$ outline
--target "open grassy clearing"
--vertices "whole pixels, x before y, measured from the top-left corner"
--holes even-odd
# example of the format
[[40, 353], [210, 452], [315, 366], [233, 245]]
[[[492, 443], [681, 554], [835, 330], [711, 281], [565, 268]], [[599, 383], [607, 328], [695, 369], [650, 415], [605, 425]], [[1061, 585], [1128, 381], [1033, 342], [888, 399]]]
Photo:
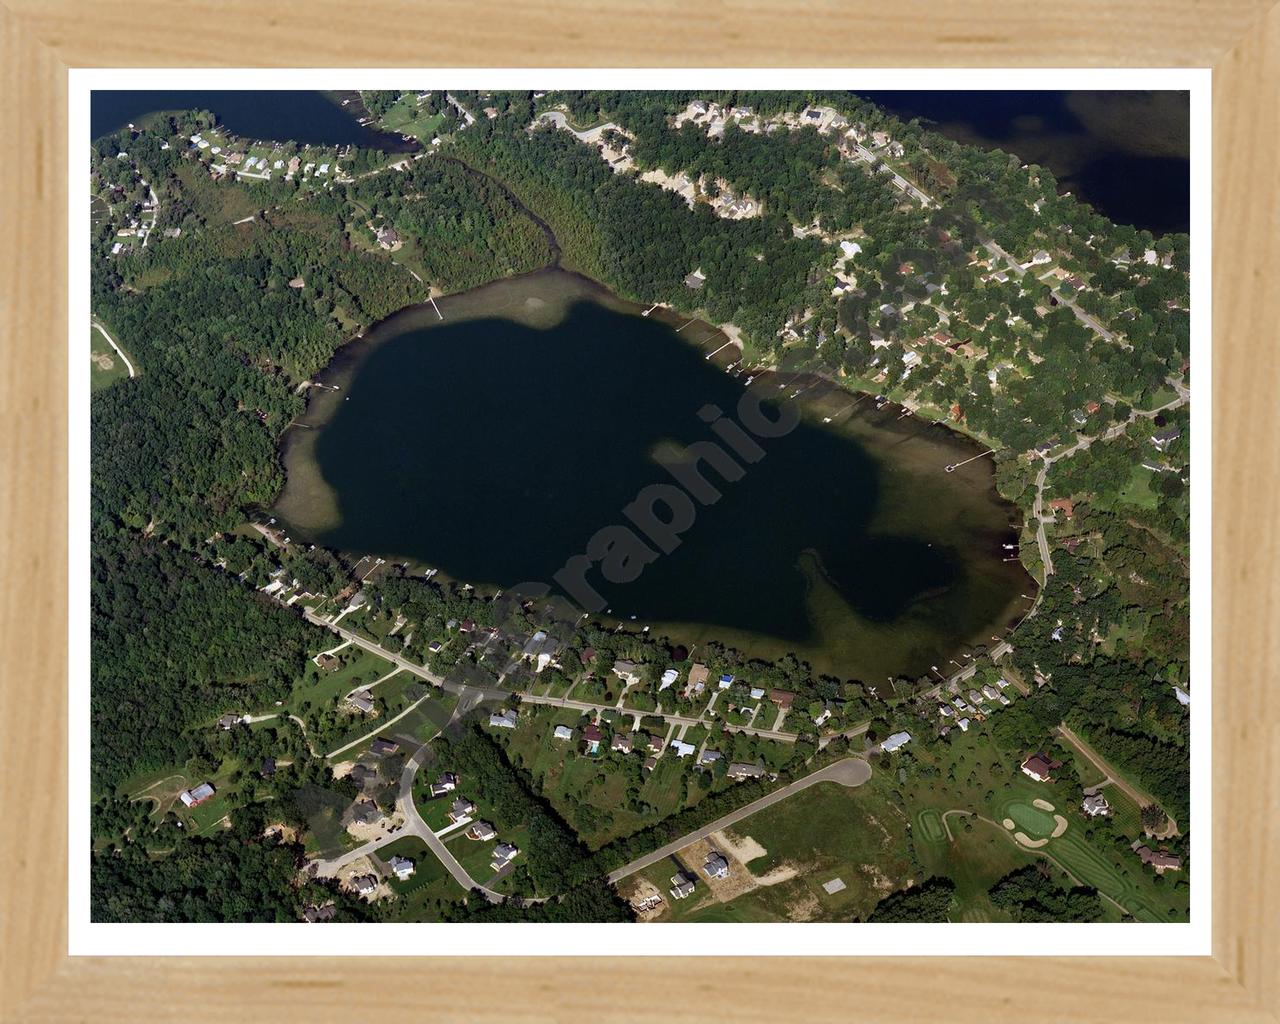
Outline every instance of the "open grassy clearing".
[[129, 376], [124, 360], [114, 351], [108, 341], [96, 328], [90, 327], [91, 345], [91, 391], [97, 391]]

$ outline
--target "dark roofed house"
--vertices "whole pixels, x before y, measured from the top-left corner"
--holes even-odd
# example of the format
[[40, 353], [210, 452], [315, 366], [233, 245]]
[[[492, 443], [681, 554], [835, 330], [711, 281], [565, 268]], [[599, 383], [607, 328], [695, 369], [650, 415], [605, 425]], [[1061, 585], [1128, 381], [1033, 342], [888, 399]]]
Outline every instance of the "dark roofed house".
[[219, 718], [217, 723], [220, 728], [224, 730], [229, 730], [244, 721], [244, 716], [236, 714], [229, 714], [224, 715]]
[[383, 816], [381, 811], [375, 803], [365, 799], [355, 804], [351, 815], [353, 822], [367, 825], [379, 821]]
[[706, 278], [699, 268], [685, 276], [683, 284], [691, 290], [701, 290], [705, 283]]
[[466, 831], [465, 835], [470, 839], [478, 841], [487, 841], [496, 837], [497, 833], [495, 828], [490, 823], [483, 821], [477, 821]]
[[761, 778], [765, 773], [764, 768], [760, 766], [743, 762], [735, 762], [730, 764], [727, 773], [728, 778], [735, 780], [740, 780], [750, 778]]
[[388, 755], [397, 752], [400, 744], [382, 737], [374, 738], [369, 751], [376, 755]]
[[582, 731], [581, 735], [590, 752], [594, 753], [598, 751], [600, 743], [604, 737], [604, 734], [598, 726], [593, 723], [585, 727]]
[[310, 905], [305, 908], [303, 914], [304, 921], [308, 923], [314, 923], [333, 920], [336, 914], [336, 906], [331, 903], [320, 906]]
[[611, 745], [611, 750], [626, 753], [631, 753], [633, 748], [633, 737], [631, 733], [615, 733], [612, 738]]
[[1039, 752], [1028, 757], [1021, 767], [1022, 772], [1037, 781], [1042, 782], [1051, 781], [1051, 772], [1061, 766], [1061, 762], [1053, 760], [1044, 754]]
[[1154, 851], [1145, 845], [1136, 843], [1133, 848], [1143, 863], [1153, 867], [1157, 873], [1162, 873], [1166, 870], [1181, 870], [1181, 858], [1164, 851]]
[[376, 231], [377, 241], [383, 248], [390, 249], [394, 247], [399, 241], [399, 236], [395, 229], [389, 226], [383, 226], [379, 227]]
[[1164, 430], [1159, 431], [1153, 434], [1151, 438], [1152, 444], [1162, 451], [1166, 449], [1170, 444], [1181, 436], [1181, 431], [1175, 427], [1171, 427]]
[[340, 668], [341, 664], [338, 658], [329, 653], [325, 653], [320, 655], [315, 659], [318, 666], [323, 670], [329, 672], [335, 672]]
[[351, 694], [348, 698], [348, 703], [357, 710], [364, 714], [373, 714], [375, 707], [374, 702], [368, 690], [362, 690]]
[[430, 792], [433, 797], [440, 796], [454, 790], [457, 785], [457, 778], [456, 774], [448, 772], [444, 772], [439, 777], [430, 787]]
[[769, 697], [770, 701], [782, 709], [791, 709], [796, 696], [795, 693], [775, 688], [770, 692]]
[[276, 763], [274, 757], [267, 757], [263, 759], [260, 770], [261, 778], [268, 779], [272, 779], [276, 771]]
[[649, 756], [643, 763], [643, 770], [647, 772], [651, 772], [657, 767], [657, 758], [653, 756]]

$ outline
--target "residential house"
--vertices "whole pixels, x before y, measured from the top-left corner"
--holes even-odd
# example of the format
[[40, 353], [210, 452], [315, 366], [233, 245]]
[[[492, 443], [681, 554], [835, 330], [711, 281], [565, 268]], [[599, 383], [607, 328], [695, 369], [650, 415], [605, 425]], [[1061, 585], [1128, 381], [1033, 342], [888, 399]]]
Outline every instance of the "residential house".
[[303, 918], [306, 923], [314, 923], [333, 920], [336, 915], [336, 907], [333, 903], [329, 903], [322, 906], [311, 905], [306, 907], [303, 912]]
[[487, 841], [496, 838], [497, 833], [492, 824], [484, 821], [478, 821], [473, 824], [466, 830], [465, 835], [470, 839], [478, 841]]
[[586, 746], [588, 752], [594, 754], [598, 752], [600, 744], [604, 737], [604, 733], [596, 724], [592, 723], [585, 727], [582, 731], [582, 738]]
[[673, 668], [668, 668], [662, 675], [659, 686], [659, 692], [670, 687], [678, 680], [679, 672]]
[[491, 713], [489, 719], [489, 723], [491, 727], [514, 729], [518, 723], [518, 711], [513, 708], [509, 708], [500, 713]]
[[909, 733], [905, 731], [901, 731], [893, 734], [881, 743], [881, 750], [886, 753], [891, 753], [904, 746], [909, 742], [911, 738]]
[[698, 693], [702, 692], [709, 677], [709, 671], [707, 667], [699, 663], [694, 663], [690, 666], [687, 691], [694, 693]]
[[218, 727], [224, 730], [229, 730], [240, 724], [246, 720], [248, 716], [228, 713], [219, 718], [217, 723]]
[[459, 797], [451, 804], [448, 816], [451, 822], [456, 823], [474, 813], [476, 809], [476, 805], [466, 797]]
[[347, 700], [350, 705], [363, 714], [373, 714], [375, 710], [375, 703], [368, 690], [361, 690], [355, 692], [348, 696]]
[[350, 884], [356, 893], [361, 896], [369, 896], [376, 890], [378, 883], [378, 879], [372, 874], [352, 877]]
[[458, 780], [456, 774], [448, 772], [444, 772], [430, 785], [430, 795], [433, 797], [441, 796], [456, 789]]
[[400, 239], [394, 228], [384, 225], [376, 229], [376, 237], [379, 244], [382, 248], [390, 250], [399, 244]]
[[672, 741], [671, 747], [677, 757], [682, 758], [690, 755], [696, 750], [695, 746], [677, 739]]
[[389, 862], [389, 866], [398, 879], [402, 881], [408, 880], [414, 874], [415, 868], [414, 862], [410, 859], [398, 856], [393, 856]]
[[646, 747], [654, 754], [660, 755], [664, 748], [664, 739], [656, 735], [648, 735]]
[[330, 653], [322, 653], [315, 659], [317, 666], [324, 671], [332, 673], [338, 670], [341, 666], [340, 660]]
[[615, 733], [612, 738], [611, 745], [611, 750], [616, 752], [631, 753], [633, 748], [633, 737], [631, 733]]
[[1085, 814], [1090, 817], [1104, 816], [1109, 814], [1110, 808], [1106, 798], [1100, 793], [1098, 793], [1084, 796], [1082, 804], [1082, 808]]
[[963, 732], [967, 732], [970, 726], [970, 719], [966, 717], [957, 720], [957, 725], [961, 730]]
[[706, 277], [699, 268], [684, 277], [683, 281], [684, 285], [688, 288], [695, 291], [700, 290], [705, 286]]
[[637, 666], [633, 662], [626, 660], [616, 660], [612, 668], [612, 672], [627, 684], [632, 685], [639, 683], [641, 679]]
[[983, 686], [982, 693], [988, 698], [994, 700], [999, 699], [1001, 695], [999, 690], [989, 684]]
[[204, 782], [192, 789], [184, 790], [179, 796], [181, 802], [188, 807], [194, 807], [213, 796], [215, 792], [214, 787], [208, 782]]
[[731, 686], [734, 681], [734, 676], [731, 674], [723, 674], [719, 676], [718, 683], [718, 688], [722, 690]]
[[1153, 867], [1158, 874], [1162, 874], [1167, 870], [1181, 870], [1181, 858], [1164, 851], [1154, 851], [1145, 845], [1136, 843], [1133, 848], [1143, 863]]
[[650, 773], [657, 767], [657, 758], [653, 756], [649, 756], [644, 762], [642, 767], [644, 772]]
[[351, 818], [353, 823], [369, 825], [381, 820], [383, 815], [377, 804], [370, 800], [361, 800], [354, 804], [351, 811]]
[[720, 752], [712, 749], [704, 749], [698, 760], [699, 765], [707, 766], [711, 765], [720, 760], [722, 756]]
[[775, 688], [769, 693], [769, 700], [781, 709], [786, 710], [791, 708], [796, 697], [796, 693]]
[[273, 779], [276, 772], [276, 760], [272, 757], [265, 757], [262, 762], [259, 771], [259, 773], [263, 779], [268, 780]]
[[694, 879], [683, 871], [679, 871], [671, 877], [672, 887], [670, 891], [672, 898], [677, 900], [685, 898], [694, 892], [696, 886]]
[[1061, 762], [1054, 761], [1044, 754], [1039, 752], [1028, 757], [1021, 767], [1022, 772], [1038, 782], [1052, 781], [1051, 772], [1061, 766]]
[[1164, 451], [1170, 444], [1181, 436], [1181, 431], [1175, 427], [1171, 427], [1152, 434], [1151, 443], [1156, 446], [1159, 450]]
[[730, 763], [727, 773], [727, 777], [733, 780], [739, 780], [760, 778], [764, 776], [765, 770], [762, 766], [741, 762]]
[[378, 756], [394, 754], [399, 750], [399, 744], [383, 737], [378, 737], [373, 740], [370, 747], [370, 752]]
[[1074, 511], [1074, 501], [1070, 498], [1055, 498], [1049, 502], [1049, 507], [1056, 512], [1060, 510], [1064, 512], [1067, 519], [1072, 519]]
[[713, 879], [726, 878], [729, 873], [729, 863], [726, 857], [721, 853], [712, 851], [708, 856], [703, 866], [703, 871], [706, 876]]
[[519, 849], [515, 845], [504, 842], [500, 842], [495, 845], [490, 866], [495, 871], [499, 870], [511, 862], [519, 854]]
[[568, 741], [572, 739], [573, 735], [573, 731], [570, 727], [563, 725], [556, 725], [553, 731], [553, 738], [557, 740]]
[[443, 649], [443, 644], [437, 640], [433, 640], [428, 645], [428, 651], [431, 653], [438, 653]]

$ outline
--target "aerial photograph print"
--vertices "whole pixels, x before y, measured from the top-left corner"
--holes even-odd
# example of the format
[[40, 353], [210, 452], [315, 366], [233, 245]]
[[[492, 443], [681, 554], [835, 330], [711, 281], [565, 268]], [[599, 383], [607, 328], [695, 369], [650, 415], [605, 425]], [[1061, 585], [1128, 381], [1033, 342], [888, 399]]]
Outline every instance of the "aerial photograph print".
[[89, 99], [88, 215], [89, 329], [88, 778], [87, 921], [117, 923], [1006, 923], [1187, 924], [1191, 919], [1191, 107], [1189, 91], [450, 89], [359, 90], [93, 89]]

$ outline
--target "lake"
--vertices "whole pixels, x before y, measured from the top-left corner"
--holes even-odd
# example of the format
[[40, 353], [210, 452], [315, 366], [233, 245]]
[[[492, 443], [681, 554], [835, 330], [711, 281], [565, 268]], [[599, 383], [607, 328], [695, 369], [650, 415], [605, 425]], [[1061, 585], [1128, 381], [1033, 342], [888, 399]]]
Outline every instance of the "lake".
[[196, 109], [212, 111], [228, 130], [243, 137], [258, 140], [289, 141], [318, 146], [354, 146], [391, 152], [409, 152], [418, 147], [396, 135], [379, 132], [359, 124], [340, 100], [358, 103], [358, 93], [330, 93], [302, 90], [94, 90], [91, 95], [91, 139], [96, 139], [156, 112]]
[[1115, 222], [1144, 228], [1155, 234], [1188, 231], [1190, 211], [1190, 127], [1188, 92], [1116, 91], [985, 91], [859, 91], [861, 95], [903, 120], [918, 119], [957, 142], [1004, 150], [1051, 170], [1063, 191], [1070, 191]]
[[[295, 536], [355, 554], [374, 553], [485, 586], [547, 582], [603, 528], [628, 522], [622, 511], [645, 486], [674, 479], [659, 461], [701, 441], [721, 442], [699, 413], [710, 402], [736, 420], [746, 381], [722, 370], [730, 352], [706, 359], [726, 338], [706, 324], [648, 318], [588, 280], [553, 268], [439, 300], [442, 322], [430, 305], [402, 311], [343, 349], [321, 379], [339, 391], [315, 390], [303, 421], [287, 433], [283, 453], [288, 482], [274, 510]], [[1034, 584], [1001, 545], [1016, 542], [1021, 518], [994, 493], [991, 462], [983, 458], [950, 475], [943, 468], [980, 451], [963, 438], [813, 379], [764, 374], [750, 385], [754, 395], [783, 400], [802, 387], [803, 420], [785, 436], [758, 441], [765, 453], [734, 481], [704, 472], [723, 497], [702, 506], [672, 552], [658, 555], [629, 583], [607, 583], [597, 570], [587, 577], [617, 618], [691, 644], [717, 637], [761, 657], [794, 651], [820, 670], [876, 682], [893, 673], [925, 674], [969, 643], [984, 642], [1026, 608]]]

